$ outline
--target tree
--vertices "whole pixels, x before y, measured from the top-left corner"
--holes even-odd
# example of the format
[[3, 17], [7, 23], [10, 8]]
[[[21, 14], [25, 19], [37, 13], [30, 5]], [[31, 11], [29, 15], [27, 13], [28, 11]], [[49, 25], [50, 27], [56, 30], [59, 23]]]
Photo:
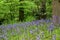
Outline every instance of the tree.
[[[37, 2], [36, 0], [36, 3], [38, 7], [38, 13], [36, 15], [38, 20], [39, 19], [46, 19], [46, 15], [47, 17], [46, 12], [46, 0], [40, 0]], [[39, 1], [40, 1], [40, 2], [39, 3]]]
[[60, 24], [60, 1], [58, 0], [53, 0], [52, 5], [52, 7], [53, 11], [52, 9], [53, 19], [53, 23], [56, 24]]
[[46, 0], [41, 0], [41, 15], [43, 19], [46, 19]]
[[[25, 8], [21, 7], [19, 9], [19, 21], [23, 21], [24, 17], [24, 9]], [[23, 6], [22, 2], [20, 5], [21, 6]], [[22, 1], [24, 0], [20, 0], [20, 2]]]

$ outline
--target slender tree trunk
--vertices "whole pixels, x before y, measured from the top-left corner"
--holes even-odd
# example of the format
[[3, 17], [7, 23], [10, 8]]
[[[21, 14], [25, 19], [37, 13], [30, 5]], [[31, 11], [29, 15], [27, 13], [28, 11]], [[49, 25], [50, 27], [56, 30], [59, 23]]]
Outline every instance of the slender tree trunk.
[[[19, 21], [23, 21], [24, 19], [24, 8], [22, 7], [20, 8], [19, 9]], [[24, 4], [19, 4], [22, 6]], [[24, 0], [19, 0], [22, 1]]]
[[35, 17], [39, 20], [42, 19], [46, 19], [46, 15], [47, 17], [46, 12], [46, 0], [41, 0], [41, 1], [38, 5], [37, 3], [39, 2], [36, 2], [36, 3], [38, 7], [37, 6], [38, 10], [36, 16], [38, 17]]
[[53, 23], [56, 24], [60, 24], [60, 1], [58, 0], [53, 0], [52, 5], [52, 12], [53, 16], [52, 14], [53, 18]]
[[43, 19], [46, 19], [46, 0], [41, 0], [41, 15]]

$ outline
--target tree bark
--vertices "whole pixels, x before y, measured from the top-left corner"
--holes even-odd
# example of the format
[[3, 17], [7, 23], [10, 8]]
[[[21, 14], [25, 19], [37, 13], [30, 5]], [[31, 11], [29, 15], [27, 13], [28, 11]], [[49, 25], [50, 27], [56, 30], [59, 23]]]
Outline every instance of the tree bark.
[[53, 0], [52, 5], [52, 11], [53, 23], [56, 24], [60, 24], [60, 1], [58, 0]]

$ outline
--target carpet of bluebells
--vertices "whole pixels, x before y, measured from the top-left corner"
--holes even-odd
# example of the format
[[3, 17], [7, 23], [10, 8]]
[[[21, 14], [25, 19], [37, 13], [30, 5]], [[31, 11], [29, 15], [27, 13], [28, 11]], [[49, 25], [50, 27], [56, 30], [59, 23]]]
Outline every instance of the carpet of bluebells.
[[45, 20], [41, 19], [43, 20], [38, 20], [30, 22], [17, 23], [13, 24], [3, 25], [0, 26], [0, 40], [60, 40], [60, 27], [58, 26], [53, 25], [52, 21], [50, 20]]

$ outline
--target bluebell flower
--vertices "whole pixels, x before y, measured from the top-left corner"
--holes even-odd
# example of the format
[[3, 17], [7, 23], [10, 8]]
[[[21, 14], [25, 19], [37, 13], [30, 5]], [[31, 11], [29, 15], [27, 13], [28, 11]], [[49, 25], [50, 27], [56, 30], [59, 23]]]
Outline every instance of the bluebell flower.
[[54, 30], [54, 24], [52, 22], [48, 28], [49, 32], [50, 32]]
[[14, 25], [10, 24], [8, 25], [7, 26], [8, 30], [9, 29], [13, 28], [13, 26]]
[[50, 20], [45, 20], [46, 23], [53, 22]]
[[33, 34], [33, 32], [34, 31], [30, 30], [30, 34]]
[[17, 24], [13, 24], [12, 28], [13, 26], [14, 28], [17, 27]]
[[36, 22], [37, 27], [40, 23], [39, 21], [36, 21]]
[[1, 25], [0, 28], [3, 29], [6, 27], [3, 25]]
[[56, 23], [56, 19], [59, 19], [59, 17], [55, 15], [53, 15], [53, 22]]
[[52, 17], [57, 19], [59, 17], [55, 15], [52, 15], [54, 16]]

